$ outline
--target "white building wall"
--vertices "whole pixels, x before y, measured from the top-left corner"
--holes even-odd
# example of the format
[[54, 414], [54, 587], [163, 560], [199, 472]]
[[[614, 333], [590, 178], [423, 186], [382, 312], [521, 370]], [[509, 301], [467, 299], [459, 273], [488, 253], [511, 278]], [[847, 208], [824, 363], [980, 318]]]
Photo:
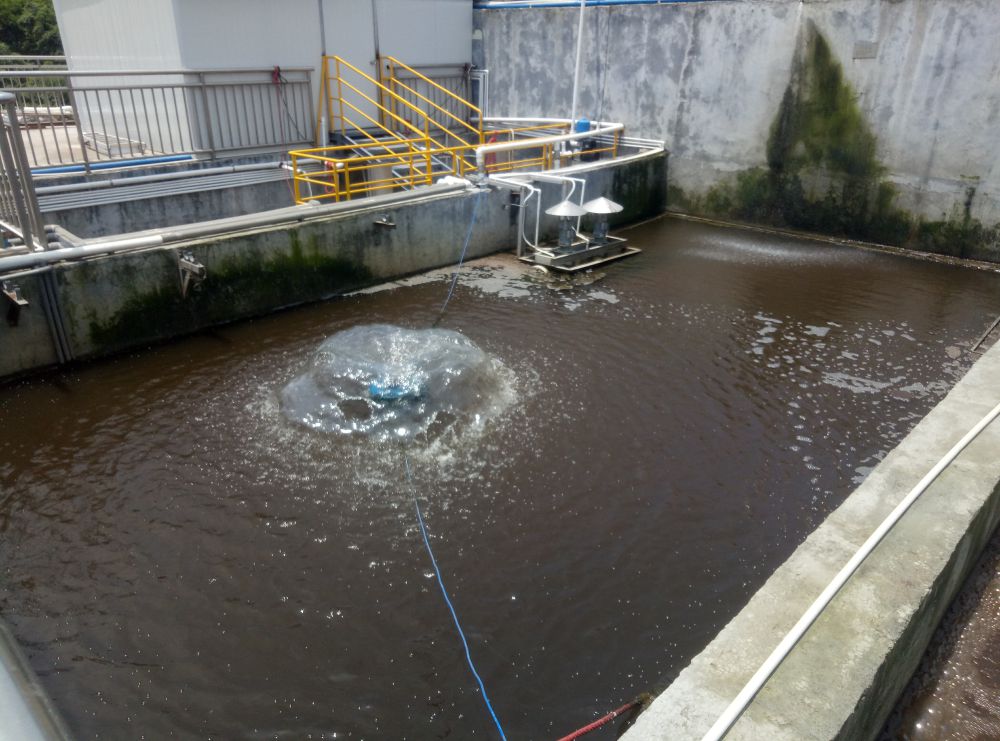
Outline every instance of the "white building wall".
[[85, 70], [147, 69], [151, 70], [174, 69], [182, 65], [174, 8], [174, 0], [82, 0], [53, 0], [60, 33], [70, 70]]
[[471, 62], [472, 0], [377, 0], [380, 53], [384, 55], [391, 55], [413, 66], [444, 64], [463, 64]]
[[[74, 0], [54, 0], [60, 31], [70, 67], [75, 70], [112, 69], [218, 68], [286, 66], [317, 66], [321, 51], [318, 0]], [[468, 63], [471, 59], [472, 4], [470, 0], [376, 0], [380, 50], [415, 65]], [[373, 3], [363, 0], [323, 0], [328, 54], [337, 54], [374, 73]]]
[[[253, 128], [247, 118], [271, 117], [269, 121], [256, 121], [264, 127], [312, 130], [320, 85], [324, 31], [327, 54], [343, 56], [363, 73], [375, 77], [376, 43], [383, 55], [392, 55], [412, 65], [461, 65], [471, 62], [472, 0], [173, 0], [54, 0], [70, 70], [191, 70], [313, 68], [311, 101], [281, 99], [282, 112], [253, 113], [254, 105], [267, 106], [264, 93], [252, 93], [249, 99], [217, 93], [207, 101], [199, 90], [181, 90], [178, 102], [161, 100], [153, 117], [160, 126], [134, 125], [138, 132], [127, 131], [128, 140], [141, 139], [153, 153], [178, 149], [160, 140], [159, 133], [168, 118], [180, 123], [169, 126], [176, 139], [191, 142], [191, 149], [219, 151], [240, 146]], [[346, 73], [362, 93], [349, 93], [356, 107], [350, 112], [358, 125], [369, 126], [378, 116], [370, 100], [378, 97], [372, 85], [353, 73]], [[131, 98], [118, 96], [113, 105], [90, 95], [102, 108], [129, 109], [127, 119], [135, 118], [144, 101], [141, 96], [133, 112]], [[191, 83], [200, 79], [190, 75], [142, 82]], [[137, 84], [136, 78], [102, 78], [95, 84]], [[112, 129], [108, 122], [86, 122], [94, 131]], [[320, 26], [320, 1], [325, 24]], [[89, 116], [80, 104], [81, 118]], [[230, 82], [216, 75], [214, 82]]]

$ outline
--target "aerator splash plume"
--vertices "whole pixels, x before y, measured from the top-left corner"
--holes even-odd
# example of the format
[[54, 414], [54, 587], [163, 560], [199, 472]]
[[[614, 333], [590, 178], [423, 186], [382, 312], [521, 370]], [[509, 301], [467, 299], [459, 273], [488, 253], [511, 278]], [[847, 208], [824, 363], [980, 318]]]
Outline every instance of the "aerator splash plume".
[[367, 435], [378, 438], [407, 438], [425, 434], [432, 437], [455, 425], [482, 424], [506, 405], [508, 386], [503, 366], [459, 332], [441, 329], [414, 330], [388, 325], [362, 325], [333, 335], [320, 345], [308, 370], [285, 387], [280, 394], [282, 412], [291, 420], [320, 432]]

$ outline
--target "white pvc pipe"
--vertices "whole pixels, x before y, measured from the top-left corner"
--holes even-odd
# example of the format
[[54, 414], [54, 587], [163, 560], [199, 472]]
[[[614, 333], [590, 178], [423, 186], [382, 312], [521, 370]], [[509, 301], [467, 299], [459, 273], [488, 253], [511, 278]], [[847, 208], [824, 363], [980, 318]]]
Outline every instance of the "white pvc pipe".
[[486, 176], [485, 167], [485, 155], [489, 153], [508, 151], [524, 148], [534, 148], [548, 144], [587, 138], [603, 134], [611, 134], [625, 129], [623, 123], [601, 125], [604, 127], [592, 131], [519, 140], [482, 145], [476, 148], [476, 167], [481, 175]]
[[[497, 116], [484, 117], [484, 123], [503, 123], [507, 122], [514, 123], [560, 124], [572, 124], [571, 120], [566, 118], [534, 117], [519, 117]], [[593, 122], [593, 124], [599, 127], [613, 125], [613, 122]]]
[[[512, 190], [518, 190], [522, 195], [522, 199], [519, 206], [521, 210], [519, 216], [519, 238], [534, 250], [538, 250], [540, 215], [540, 189], [535, 187], [529, 182], [517, 179], [517, 176], [506, 175], [491, 175], [488, 182], [497, 183]], [[524, 233], [524, 220], [523, 216], [526, 205], [532, 197], [536, 197], [535, 241], [531, 242]], [[522, 255], [521, 244], [519, 241], [517, 252], [518, 257]], [[523, 193], [526, 188], [529, 192], [528, 196], [523, 198]]]
[[[564, 200], [570, 200], [579, 183], [581, 193], [579, 201], [579, 205], [582, 207], [585, 200], [586, 179], [578, 178], [562, 175], [556, 175], [549, 172], [545, 173], [533, 173], [532, 177], [543, 182], [564, 183], [569, 181], [571, 185], [571, 189], [566, 195]], [[582, 217], [577, 217], [577, 221], [575, 230], [578, 237], [582, 237], [579, 231]]]
[[578, 88], [582, 55], [582, 40], [584, 28], [584, 19], [586, 0], [580, 0], [579, 18], [577, 40], [576, 57], [572, 93], [571, 115], [570, 119], [573, 126], [576, 120], [578, 95]]
[[951, 449], [919, 482], [882, 522], [804, 613], [704, 736], [702, 741], [718, 741], [725, 736], [795, 646], [858, 568], [914, 503], [956, 457], [992, 422], [1000, 415], [999, 403]]
[[[489, 181], [499, 183], [504, 186], [513, 189], [514, 187], [531, 189], [531, 194], [521, 202], [522, 208], [532, 195], [537, 195], [536, 206], [535, 237], [534, 244], [523, 234], [523, 228], [519, 230], [521, 238], [535, 250], [547, 254], [551, 253], [539, 247], [539, 231], [540, 219], [541, 191], [530, 184], [531, 180], [563, 184], [569, 182], [571, 188], [565, 199], [570, 199], [579, 184], [580, 190], [580, 205], [584, 204], [585, 196], [586, 179], [561, 175], [556, 175], [550, 172], [544, 173], [533, 173], [521, 175], [514, 174], [489, 176]], [[576, 236], [582, 236], [579, 232], [581, 217], [577, 217]], [[527, 181], [518, 178], [527, 178]]]
[[13, 270], [50, 264], [61, 261], [75, 259], [130, 249], [158, 246], [162, 244], [164, 240], [162, 235], [155, 235], [109, 241], [96, 244], [52, 250], [40, 251], [31, 253], [0, 258], [0, 272], [7, 272]]

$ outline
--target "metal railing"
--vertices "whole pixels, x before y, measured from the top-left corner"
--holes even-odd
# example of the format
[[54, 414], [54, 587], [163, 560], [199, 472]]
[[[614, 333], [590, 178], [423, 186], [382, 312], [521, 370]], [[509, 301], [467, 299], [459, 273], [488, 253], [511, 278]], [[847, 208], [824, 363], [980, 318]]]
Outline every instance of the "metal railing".
[[[438, 65], [422, 68], [427, 74], [405, 64], [392, 56], [383, 57], [381, 71], [383, 84], [412, 107], [419, 110], [442, 127], [458, 130], [464, 143], [482, 142], [482, 110], [468, 101], [471, 97], [470, 70], [469, 65]], [[398, 110], [398, 105], [393, 101], [391, 107]]]
[[[291, 151], [296, 202], [340, 200], [429, 184], [444, 176], [465, 177], [480, 168], [484, 174], [529, 170], [547, 170], [568, 164], [571, 159], [596, 159], [605, 153], [617, 153], [618, 132], [609, 143], [595, 139], [566, 148], [563, 141], [549, 141], [554, 137], [569, 138], [571, 122], [564, 120], [520, 120], [507, 125], [502, 120], [485, 118], [481, 110], [447, 85], [469, 89], [468, 69], [454, 65], [442, 69], [448, 74], [434, 79], [390, 56], [379, 61], [381, 80], [372, 77], [339, 56], [323, 57], [318, 127], [326, 121], [342, 141], [336, 146]], [[487, 155], [481, 168], [476, 161], [476, 150], [487, 145], [509, 145]], [[303, 172], [305, 164], [313, 164], [314, 172]]]
[[8, 249], [12, 237], [20, 240], [28, 250], [44, 249], [46, 245], [46, 236], [39, 210], [18, 121], [15, 97], [11, 94], [0, 92], [0, 107], [3, 131], [0, 137], [0, 213], [0, 232], [2, 236], [2, 249]]
[[[596, 159], [605, 154], [616, 156], [619, 147], [620, 131], [586, 140], [587, 144], [564, 147], [565, 139], [573, 137], [586, 138], [587, 134], [569, 134], [570, 122], [539, 121], [535, 126], [520, 122], [513, 127], [488, 129], [483, 133], [488, 137], [483, 145], [463, 144], [447, 146], [428, 136], [357, 140], [345, 145], [297, 150], [290, 153], [294, 175], [294, 195], [297, 203], [347, 200], [388, 191], [404, 190], [430, 184], [444, 176], [469, 177], [478, 171], [485, 175], [523, 171], [546, 171], [569, 165], [574, 160]], [[480, 150], [484, 150], [482, 168], [476, 160]], [[305, 171], [308, 164], [320, 166], [309, 172]]]
[[46, 69], [0, 71], [0, 88], [14, 93], [28, 159], [33, 168], [78, 166], [87, 171], [95, 163], [172, 155], [211, 156], [282, 150], [311, 143], [314, 138], [311, 68], [272, 69], [117, 71], [72, 72]]
[[68, 68], [65, 56], [29, 55], [0, 55], [0, 70], [18, 70], [22, 71], [40, 69], [64, 70]]

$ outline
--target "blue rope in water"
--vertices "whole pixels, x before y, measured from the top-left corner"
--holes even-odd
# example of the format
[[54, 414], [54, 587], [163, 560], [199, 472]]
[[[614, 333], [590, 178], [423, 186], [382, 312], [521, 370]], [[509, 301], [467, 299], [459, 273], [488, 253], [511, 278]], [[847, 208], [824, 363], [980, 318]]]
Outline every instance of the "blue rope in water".
[[[441, 573], [433, 553], [417, 497], [414, 492], [414, 502], [420, 528], [427, 551], [429, 555], [444, 599], [450, 612], [464, 648], [467, 663], [480, 688], [483, 699], [501, 738], [506, 741], [506, 736], [488, 697], [484, 683], [476, 669], [471, 656], [469, 646], [455, 610], [444, 584]], [[408, 482], [412, 485], [412, 479], [408, 457], [405, 461]]]
[[457, 266], [453, 274], [450, 287], [448, 293], [437, 318], [434, 323], [434, 326], [441, 320], [455, 289], [460, 271], [464, 261], [470, 242], [474, 226], [476, 222], [477, 214], [480, 202], [483, 196], [484, 190], [480, 189], [476, 197], [472, 214], [463, 246]]

